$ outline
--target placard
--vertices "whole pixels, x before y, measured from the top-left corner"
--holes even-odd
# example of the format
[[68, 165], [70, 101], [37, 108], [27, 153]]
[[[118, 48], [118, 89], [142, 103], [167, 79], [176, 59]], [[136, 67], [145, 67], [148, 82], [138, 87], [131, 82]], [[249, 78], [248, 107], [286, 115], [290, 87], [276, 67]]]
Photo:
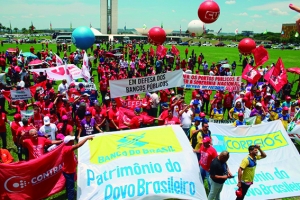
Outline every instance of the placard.
[[28, 89], [23, 89], [25, 90], [10, 90], [11, 98], [12, 101], [19, 100], [27, 100], [32, 98], [31, 93], [32, 92]]
[[84, 85], [85, 91], [88, 91], [97, 90], [96, 85], [92, 82], [87, 82], [89, 83], [86, 82], [75, 82], [75, 85], [76, 89], [79, 89], [79, 84], [82, 83]]
[[21, 114], [21, 118], [23, 119], [24, 118], [29, 119], [32, 115], [33, 117], [34, 111], [32, 110], [24, 110], [20, 111]]

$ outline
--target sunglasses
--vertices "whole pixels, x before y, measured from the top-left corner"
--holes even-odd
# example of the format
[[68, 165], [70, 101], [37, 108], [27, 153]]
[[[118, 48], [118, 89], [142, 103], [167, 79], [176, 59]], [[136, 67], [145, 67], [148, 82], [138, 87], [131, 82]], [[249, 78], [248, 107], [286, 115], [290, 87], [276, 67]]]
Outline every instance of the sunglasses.
[[205, 128], [209, 128], [209, 126], [204, 126]]

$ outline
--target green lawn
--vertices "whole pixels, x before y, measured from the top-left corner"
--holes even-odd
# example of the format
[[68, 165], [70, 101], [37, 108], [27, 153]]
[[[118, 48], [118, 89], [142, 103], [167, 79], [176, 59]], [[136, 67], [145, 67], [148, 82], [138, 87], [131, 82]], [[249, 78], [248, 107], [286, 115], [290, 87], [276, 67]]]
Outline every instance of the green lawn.
[[[237, 75], [241, 75], [241, 69], [242, 71], [241, 63], [239, 63], [239, 53], [237, 48], [219, 47], [204, 47], [192, 46], [188, 47], [189, 51], [189, 55], [194, 49], [196, 55], [203, 53], [204, 56], [209, 65], [213, 62], [217, 62], [226, 58], [231, 62], [236, 61], [238, 65], [236, 72]], [[286, 50], [268, 49], [269, 54], [270, 58], [266, 65], [270, 65], [272, 62], [276, 63], [278, 57], [281, 57], [283, 61], [286, 69], [287, 68], [299, 66], [299, 62], [300, 52], [293, 50]], [[17, 159], [16, 149], [12, 141], [11, 133], [9, 125], [8, 127], [7, 125], [8, 147], [15, 159]], [[52, 196], [47, 199], [65, 199], [65, 192], [64, 191]], [[24, 44], [22, 45], [18, 44], [19, 48], [24, 52], [28, 52], [31, 44]], [[8, 48], [12, 48], [16, 47], [16, 44], [4, 44], [4, 47], [0, 46], [0, 52], [4, 51]], [[188, 46], [176, 46], [180, 51], [181, 58], [185, 57], [184, 51]], [[185, 90], [185, 98], [188, 103], [191, 98], [191, 90]], [[8, 110], [8, 119], [13, 121], [14, 110]], [[293, 81], [297, 77], [293, 74], [288, 73], [289, 81]], [[41, 44], [34, 44], [35, 51], [43, 49]], [[56, 44], [49, 44], [49, 48], [56, 52]], [[293, 200], [300, 199], [298, 196], [294, 198], [284, 198], [286, 199]], [[72, 51], [75, 51], [76, 47], [72, 44]], [[98, 88], [98, 82], [96, 77], [95, 79], [95, 83]], [[146, 44], [145, 49], [147, 50], [150, 46]], [[55, 90], [60, 82], [56, 82]], [[96, 69], [92, 74], [97, 75]], [[296, 91], [296, 86], [294, 86], [293, 90]], [[217, 41], [210, 41], [214, 44]], [[166, 46], [169, 48], [172, 46]], [[88, 54], [90, 51], [88, 49]], [[119, 45], [116, 45], [117, 48]]]

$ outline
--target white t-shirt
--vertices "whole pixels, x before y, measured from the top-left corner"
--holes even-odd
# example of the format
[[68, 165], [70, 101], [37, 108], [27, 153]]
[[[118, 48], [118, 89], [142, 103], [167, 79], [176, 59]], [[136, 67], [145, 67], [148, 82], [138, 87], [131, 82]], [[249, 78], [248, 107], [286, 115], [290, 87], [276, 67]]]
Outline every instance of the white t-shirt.
[[48, 126], [43, 125], [39, 130], [41, 133], [45, 135], [49, 135], [51, 137], [48, 139], [52, 140], [56, 140], [55, 135], [55, 134], [57, 131], [58, 130], [55, 124], [50, 123], [50, 125]]
[[180, 118], [181, 124], [182, 124], [182, 128], [190, 128], [192, 123], [192, 118], [193, 112], [190, 110], [186, 111], [188, 112], [183, 112], [183, 113]]
[[63, 92], [64, 92], [68, 90], [68, 86], [66, 82], [66, 84], [61, 83], [58, 87], [58, 90], [61, 95]]
[[25, 86], [25, 82], [22, 80], [16, 84], [18, 85], [16, 86], [20, 86], [22, 88], [26, 87]]
[[214, 72], [212, 71], [210, 71], [209, 74], [211, 76], [215, 76]]

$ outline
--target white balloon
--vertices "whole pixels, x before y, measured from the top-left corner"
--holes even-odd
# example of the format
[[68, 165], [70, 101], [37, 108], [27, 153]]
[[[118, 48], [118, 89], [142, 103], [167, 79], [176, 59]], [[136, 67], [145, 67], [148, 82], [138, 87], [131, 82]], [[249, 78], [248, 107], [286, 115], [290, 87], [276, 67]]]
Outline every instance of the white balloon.
[[188, 30], [190, 34], [200, 35], [204, 32], [203, 28], [204, 30], [204, 23], [200, 20], [192, 20], [188, 25]]

